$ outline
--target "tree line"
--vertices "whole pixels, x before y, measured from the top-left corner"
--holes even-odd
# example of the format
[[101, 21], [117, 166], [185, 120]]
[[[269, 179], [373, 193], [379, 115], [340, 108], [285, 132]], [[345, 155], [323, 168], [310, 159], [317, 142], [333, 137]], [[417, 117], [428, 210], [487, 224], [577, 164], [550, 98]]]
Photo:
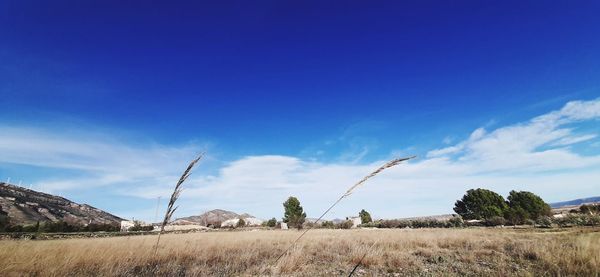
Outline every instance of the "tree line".
[[[463, 197], [455, 202], [453, 210], [457, 213], [448, 220], [424, 219], [400, 220], [396, 219], [373, 221], [370, 214], [364, 209], [359, 212], [362, 227], [389, 228], [450, 228], [470, 226], [531, 225], [542, 227], [550, 227], [554, 225], [561, 227], [580, 226], [600, 226], [600, 204], [592, 205], [583, 205], [576, 209], [571, 210], [569, 214], [553, 218], [550, 205], [539, 196], [529, 191], [510, 191], [506, 199], [495, 191], [479, 188], [468, 190]], [[331, 221], [324, 221], [319, 224], [305, 223], [306, 215], [297, 197], [290, 197], [283, 203], [284, 209], [283, 222], [287, 223], [290, 228], [301, 228], [307, 225], [313, 228], [338, 228], [345, 229], [352, 227], [352, 222], [346, 221], [335, 224]], [[266, 226], [273, 227], [278, 223], [273, 217]]]
[[495, 221], [515, 225], [520, 225], [537, 220], [544, 216], [551, 216], [551, 207], [540, 197], [532, 192], [524, 191], [511, 191], [506, 200], [500, 195], [490, 190], [478, 188], [468, 190], [462, 199], [456, 201], [454, 211], [465, 220], [483, 220], [488, 222]]

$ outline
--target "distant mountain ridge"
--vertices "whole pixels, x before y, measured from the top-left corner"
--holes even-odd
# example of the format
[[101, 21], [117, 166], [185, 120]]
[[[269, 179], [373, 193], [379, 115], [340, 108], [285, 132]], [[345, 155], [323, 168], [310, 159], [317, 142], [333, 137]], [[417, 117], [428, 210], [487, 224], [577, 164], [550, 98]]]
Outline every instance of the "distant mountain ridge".
[[76, 203], [65, 198], [1, 182], [0, 183], [0, 206], [5, 213], [7, 213], [10, 223], [17, 225], [33, 224], [39, 221], [57, 221], [61, 220], [71, 224], [87, 225], [88, 223], [119, 225], [122, 218], [96, 208], [89, 205]]
[[596, 196], [596, 197], [583, 198], [560, 202], [553, 203], [549, 203], [552, 208], [558, 208], [566, 206], [573, 206], [585, 204], [590, 203], [596, 203], [600, 202], [600, 196]]
[[179, 218], [173, 221], [172, 224], [176, 225], [179, 224], [183, 225], [190, 224], [196, 224], [204, 226], [215, 225], [219, 226], [223, 222], [231, 219], [244, 218], [253, 218], [253, 216], [246, 213], [240, 214], [230, 211], [219, 209], [215, 209], [199, 215]]

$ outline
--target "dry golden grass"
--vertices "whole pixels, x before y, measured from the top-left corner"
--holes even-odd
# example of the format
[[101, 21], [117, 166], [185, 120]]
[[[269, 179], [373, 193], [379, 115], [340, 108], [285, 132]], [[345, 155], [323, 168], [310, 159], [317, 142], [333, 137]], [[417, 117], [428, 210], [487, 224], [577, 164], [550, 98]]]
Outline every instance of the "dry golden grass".
[[347, 275], [354, 265], [368, 251], [356, 276], [461, 276], [465, 275], [480, 276], [600, 276], [600, 229], [534, 230], [490, 229], [427, 229], [409, 230], [387, 229], [383, 230], [312, 230], [285, 257], [275, 264], [275, 259], [298, 235], [298, 231], [251, 231], [217, 232], [164, 235], [157, 256], [152, 255], [156, 236], [145, 236], [37, 241], [0, 241], [0, 276], [18, 276], [27, 275], [50, 276], [221, 276], [276, 275], [315, 276]]

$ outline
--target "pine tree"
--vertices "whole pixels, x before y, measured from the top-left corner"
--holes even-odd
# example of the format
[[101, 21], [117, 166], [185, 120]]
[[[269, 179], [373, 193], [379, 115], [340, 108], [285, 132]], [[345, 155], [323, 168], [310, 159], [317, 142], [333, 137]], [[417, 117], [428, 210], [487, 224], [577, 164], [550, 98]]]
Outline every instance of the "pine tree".
[[370, 213], [369, 214], [366, 210], [362, 209], [359, 213], [359, 215], [361, 219], [361, 223], [364, 224], [372, 222], [372, 219]]
[[295, 227], [301, 229], [306, 217], [306, 213], [304, 213], [299, 201], [296, 197], [289, 197], [283, 204], [285, 212], [284, 213], [283, 222], [287, 223], [291, 227]]

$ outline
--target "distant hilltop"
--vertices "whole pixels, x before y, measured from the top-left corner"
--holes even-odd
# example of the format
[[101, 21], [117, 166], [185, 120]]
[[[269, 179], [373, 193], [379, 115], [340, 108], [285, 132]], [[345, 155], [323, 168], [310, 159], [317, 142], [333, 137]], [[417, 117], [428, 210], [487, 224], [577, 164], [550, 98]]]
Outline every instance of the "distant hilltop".
[[7, 214], [11, 224], [21, 225], [34, 224], [39, 221], [64, 221], [71, 224], [86, 225], [91, 223], [98, 224], [104, 224], [119, 225], [122, 218], [86, 204], [79, 204], [62, 197], [36, 191], [18, 186], [0, 182], [0, 206], [3, 212]]
[[222, 223], [229, 220], [243, 218], [243, 219], [250, 218], [255, 218], [251, 215], [246, 213], [240, 214], [230, 211], [219, 209], [215, 209], [195, 216], [191, 216], [179, 218], [173, 221], [171, 224], [176, 225], [183, 225], [194, 224], [204, 226], [221, 226]]
[[583, 198], [567, 201], [552, 203], [549, 205], [553, 208], [559, 208], [567, 206], [576, 206], [584, 204], [596, 203], [600, 202], [600, 196], [596, 196], [596, 197]]

